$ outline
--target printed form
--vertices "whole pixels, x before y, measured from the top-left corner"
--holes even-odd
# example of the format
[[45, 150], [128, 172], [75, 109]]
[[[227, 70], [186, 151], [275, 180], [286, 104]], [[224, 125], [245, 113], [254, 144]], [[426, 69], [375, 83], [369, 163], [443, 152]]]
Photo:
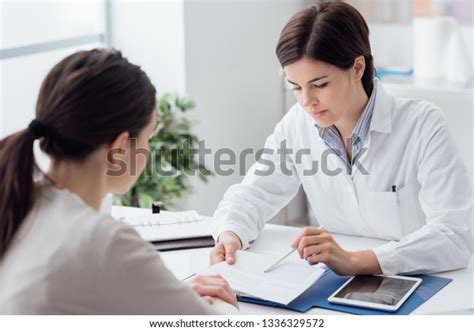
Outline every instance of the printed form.
[[267, 255], [258, 254], [239, 250], [236, 253], [236, 263], [233, 265], [229, 265], [225, 262], [218, 263], [208, 268], [203, 274], [209, 274], [218, 273], [228, 281], [232, 289], [241, 295], [253, 297], [286, 305], [295, 299], [319, 279], [326, 269], [317, 265], [309, 265], [305, 260], [287, 260], [283, 261], [271, 271], [264, 273], [265, 269], [275, 262]]

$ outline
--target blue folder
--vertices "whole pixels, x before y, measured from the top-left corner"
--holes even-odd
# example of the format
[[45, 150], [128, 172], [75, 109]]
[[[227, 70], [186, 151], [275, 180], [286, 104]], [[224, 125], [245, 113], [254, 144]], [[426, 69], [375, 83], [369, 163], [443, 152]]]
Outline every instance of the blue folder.
[[396, 312], [391, 312], [343, 305], [330, 303], [327, 299], [332, 294], [351, 277], [345, 276], [339, 276], [329, 269], [324, 272], [324, 274], [314, 284], [298, 297], [287, 305], [284, 305], [273, 302], [247, 297], [240, 296], [239, 301], [294, 310], [300, 312], [305, 312], [314, 307], [323, 308], [352, 314], [367, 315], [407, 315], [417, 308], [452, 281], [452, 279], [434, 276], [421, 275], [416, 277], [424, 279], [415, 291]]

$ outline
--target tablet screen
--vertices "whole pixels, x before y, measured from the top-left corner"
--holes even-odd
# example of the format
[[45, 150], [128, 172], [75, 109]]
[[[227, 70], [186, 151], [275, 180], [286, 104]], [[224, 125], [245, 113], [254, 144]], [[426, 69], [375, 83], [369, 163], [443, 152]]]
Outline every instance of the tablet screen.
[[394, 306], [417, 284], [416, 280], [403, 279], [369, 275], [367, 276], [357, 276], [350, 282], [335, 294], [334, 297], [349, 300], [355, 300], [379, 304]]

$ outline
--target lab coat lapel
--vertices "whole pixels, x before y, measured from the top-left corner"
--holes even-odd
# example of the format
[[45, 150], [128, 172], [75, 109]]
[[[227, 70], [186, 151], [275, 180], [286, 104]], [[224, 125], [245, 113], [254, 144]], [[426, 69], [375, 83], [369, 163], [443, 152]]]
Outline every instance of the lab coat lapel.
[[[379, 80], [374, 80], [374, 83], [377, 84], [377, 93], [375, 101], [374, 108], [368, 135], [363, 147], [365, 151], [361, 151], [360, 157], [357, 158], [357, 162], [363, 166], [365, 161], [369, 155], [374, 155], [375, 150], [382, 147], [379, 144], [381, 140], [379, 134], [390, 134], [392, 129], [392, 120], [393, 102], [392, 97], [388, 96]], [[359, 167], [353, 165], [351, 178], [361, 173]], [[370, 170], [364, 167], [369, 173], [370, 175]]]

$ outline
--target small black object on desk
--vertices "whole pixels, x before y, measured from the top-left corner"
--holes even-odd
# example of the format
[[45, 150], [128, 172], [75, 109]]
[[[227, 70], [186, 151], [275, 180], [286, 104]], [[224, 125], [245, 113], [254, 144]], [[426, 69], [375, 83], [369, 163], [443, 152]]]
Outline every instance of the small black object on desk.
[[163, 205], [162, 202], [158, 201], [156, 201], [152, 203], [152, 214], [159, 214]]
[[196, 238], [176, 239], [174, 240], [156, 241], [152, 242], [156, 250], [161, 251], [168, 251], [186, 249], [190, 249], [207, 247], [211, 247], [215, 246], [215, 242], [212, 236], [208, 236], [204, 237]]

